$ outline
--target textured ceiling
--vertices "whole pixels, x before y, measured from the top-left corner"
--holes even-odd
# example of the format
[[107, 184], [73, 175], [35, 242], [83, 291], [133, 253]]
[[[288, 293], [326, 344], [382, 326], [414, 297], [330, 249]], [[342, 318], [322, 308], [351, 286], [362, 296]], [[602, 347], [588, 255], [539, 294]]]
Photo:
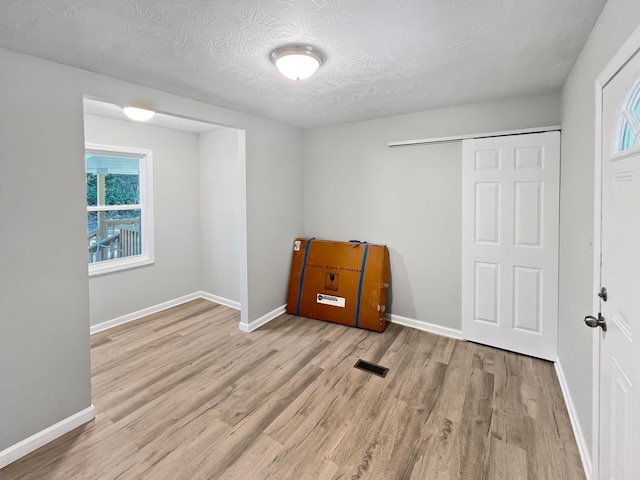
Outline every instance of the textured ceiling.
[[[302, 127], [326, 125], [525, 94], [560, 88], [606, 0], [27, 0], [1, 0], [0, 5], [0, 46], [199, 100], [279, 120]], [[315, 76], [296, 83], [281, 76], [268, 58], [273, 47], [292, 42], [308, 42], [322, 49], [328, 58]]]

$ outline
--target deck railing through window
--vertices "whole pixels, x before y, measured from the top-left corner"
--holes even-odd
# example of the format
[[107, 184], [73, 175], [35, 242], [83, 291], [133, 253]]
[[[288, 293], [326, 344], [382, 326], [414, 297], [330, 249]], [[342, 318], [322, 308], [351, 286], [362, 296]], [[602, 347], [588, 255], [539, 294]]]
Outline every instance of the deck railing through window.
[[93, 263], [127, 257], [141, 254], [140, 223], [140, 218], [130, 219], [106, 220], [103, 225], [102, 234], [100, 228], [94, 230], [88, 234], [88, 262]]

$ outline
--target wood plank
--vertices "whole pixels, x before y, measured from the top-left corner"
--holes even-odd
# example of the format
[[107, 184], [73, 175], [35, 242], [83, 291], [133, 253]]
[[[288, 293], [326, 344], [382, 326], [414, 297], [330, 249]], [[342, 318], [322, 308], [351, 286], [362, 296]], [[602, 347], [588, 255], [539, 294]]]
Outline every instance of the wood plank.
[[413, 455], [407, 466], [407, 470], [401, 478], [411, 480], [448, 480], [456, 478], [460, 470], [459, 441], [459, 425], [446, 418], [434, 413], [429, 416], [421, 431], [421, 439], [412, 449]]
[[489, 467], [487, 475], [487, 480], [501, 480], [505, 479], [514, 480], [527, 480], [530, 478], [527, 471], [526, 452], [523, 450], [508, 443], [491, 437], [490, 442], [490, 448]]
[[494, 384], [494, 375], [477, 369], [473, 370], [467, 386], [459, 436], [460, 442], [460, 473], [459, 478], [463, 480], [482, 480], [487, 478], [487, 468], [489, 459], [490, 435], [491, 418], [493, 411], [492, 403]]

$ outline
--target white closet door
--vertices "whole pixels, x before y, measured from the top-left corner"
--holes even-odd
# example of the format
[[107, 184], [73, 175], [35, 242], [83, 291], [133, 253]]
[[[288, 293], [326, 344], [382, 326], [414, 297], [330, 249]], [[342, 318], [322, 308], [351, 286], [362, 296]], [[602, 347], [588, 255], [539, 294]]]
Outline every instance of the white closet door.
[[464, 339], [554, 361], [557, 354], [558, 270], [559, 179], [560, 132], [541, 133], [467, 140], [463, 141], [462, 305], [462, 331]]

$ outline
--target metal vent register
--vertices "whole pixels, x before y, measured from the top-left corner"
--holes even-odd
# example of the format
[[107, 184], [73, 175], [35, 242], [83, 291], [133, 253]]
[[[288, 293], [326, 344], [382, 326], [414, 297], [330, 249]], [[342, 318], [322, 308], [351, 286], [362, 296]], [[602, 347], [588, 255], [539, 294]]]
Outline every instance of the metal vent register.
[[363, 370], [381, 377], [385, 377], [389, 369], [363, 360], [359, 359], [353, 367]]

